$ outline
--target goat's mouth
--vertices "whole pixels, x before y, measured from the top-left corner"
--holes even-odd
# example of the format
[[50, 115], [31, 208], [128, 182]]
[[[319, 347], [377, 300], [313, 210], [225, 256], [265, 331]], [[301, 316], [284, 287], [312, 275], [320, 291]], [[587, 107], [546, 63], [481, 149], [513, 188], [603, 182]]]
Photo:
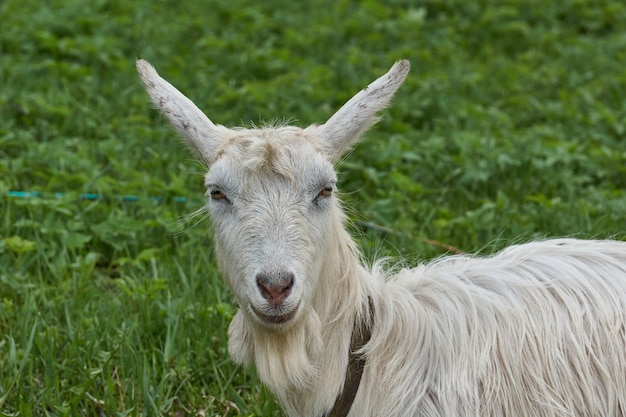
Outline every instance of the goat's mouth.
[[268, 324], [283, 324], [293, 319], [297, 312], [299, 307], [299, 303], [298, 305], [290, 311], [284, 314], [269, 314], [261, 312], [252, 305], [250, 305], [252, 310], [256, 316], [264, 322]]

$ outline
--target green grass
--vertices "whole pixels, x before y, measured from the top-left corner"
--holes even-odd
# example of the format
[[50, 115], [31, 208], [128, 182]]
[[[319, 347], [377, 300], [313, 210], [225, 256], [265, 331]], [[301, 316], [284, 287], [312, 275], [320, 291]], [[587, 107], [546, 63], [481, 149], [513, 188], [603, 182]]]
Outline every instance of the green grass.
[[[158, 415], [281, 416], [279, 408], [251, 369], [242, 369], [229, 362], [225, 334], [235, 307], [217, 272], [206, 220], [187, 216], [202, 206], [202, 167], [189, 155], [149, 104], [135, 73], [134, 60], [143, 56], [219, 123], [229, 126], [291, 117], [300, 126], [323, 121], [348, 98], [402, 57], [412, 60], [412, 73], [383, 119], [340, 166], [340, 185], [351, 211], [353, 229], [367, 256], [402, 256], [412, 263], [445, 253], [432, 240], [464, 250], [491, 252], [511, 242], [549, 236], [626, 237], [626, 6], [618, 0], [388, 1], [160, 1], [0, 0], [0, 339], [0, 416], [129, 416]], [[42, 198], [7, 197], [9, 190], [39, 191]], [[79, 198], [81, 192], [103, 195], [97, 202]], [[122, 195], [137, 195], [139, 202], [120, 201]]]

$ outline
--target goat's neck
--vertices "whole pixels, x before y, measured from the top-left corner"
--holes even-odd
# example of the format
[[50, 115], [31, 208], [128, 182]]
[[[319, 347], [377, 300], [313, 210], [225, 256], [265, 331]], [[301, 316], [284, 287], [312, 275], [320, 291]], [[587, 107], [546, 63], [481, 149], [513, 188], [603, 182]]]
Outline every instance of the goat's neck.
[[[348, 361], [351, 334], [357, 319], [364, 317], [367, 304], [367, 273], [359, 263], [359, 254], [352, 239], [342, 227], [338, 227], [328, 248], [321, 270], [318, 287], [311, 304], [311, 311], [307, 311], [300, 324], [282, 333], [268, 332], [252, 324], [239, 311], [229, 330], [229, 350], [235, 361], [246, 362], [254, 359], [260, 378], [270, 387], [291, 416], [313, 416], [316, 410], [324, 409], [333, 403], [342, 386]], [[337, 373], [337, 369], [345, 370]]]

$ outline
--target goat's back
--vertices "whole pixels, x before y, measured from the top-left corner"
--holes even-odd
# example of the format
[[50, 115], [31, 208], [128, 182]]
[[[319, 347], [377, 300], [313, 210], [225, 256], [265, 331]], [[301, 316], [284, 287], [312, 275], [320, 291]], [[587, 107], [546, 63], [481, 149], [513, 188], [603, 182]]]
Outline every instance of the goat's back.
[[368, 347], [369, 373], [363, 392], [363, 415], [383, 415], [375, 408], [384, 403], [387, 415], [450, 416], [626, 416], [626, 242], [561, 239], [513, 246], [489, 258], [459, 256], [449, 257], [409, 270], [400, 271], [383, 289], [372, 341]]

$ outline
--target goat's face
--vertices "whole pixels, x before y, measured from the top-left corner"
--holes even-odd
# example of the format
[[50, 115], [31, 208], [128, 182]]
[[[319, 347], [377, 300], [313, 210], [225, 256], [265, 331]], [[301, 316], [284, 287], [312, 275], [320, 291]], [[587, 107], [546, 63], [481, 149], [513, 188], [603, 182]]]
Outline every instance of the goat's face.
[[332, 216], [338, 216], [335, 195], [336, 177], [331, 163], [315, 138], [296, 128], [268, 128], [269, 129], [233, 131], [234, 135], [224, 143], [205, 178], [208, 200], [214, 231], [219, 265], [226, 280], [235, 294], [242, 309], [257, 323], [272, 329], [283, 329], [292, 325], [308, 307], [315, 288], [331, 231]]
[[146, 61], [139, 60], [136, 67], [153, 102], [167, 118], [193, 151], [210, 167], [206, 181], [220, 267], [242, 307], [255, 322], [270, 329], [284, 329], [293, 325], [310, 305], [322, 266], [334, 236], [333, 227], [341, 227], [341, 216], [335, 197], [335, 174], [332, 166], [357, 140], [361, 134], [377, 120], [377, 113], [385, 107], [408, 73], [409, 61], [398, 61], [388, 72], [358, 93], [336, 112], [326, 123], [302, 129], [290, 127], [245, 130], [228, 128], [215, 124], [187, 98], [159, 75]]

